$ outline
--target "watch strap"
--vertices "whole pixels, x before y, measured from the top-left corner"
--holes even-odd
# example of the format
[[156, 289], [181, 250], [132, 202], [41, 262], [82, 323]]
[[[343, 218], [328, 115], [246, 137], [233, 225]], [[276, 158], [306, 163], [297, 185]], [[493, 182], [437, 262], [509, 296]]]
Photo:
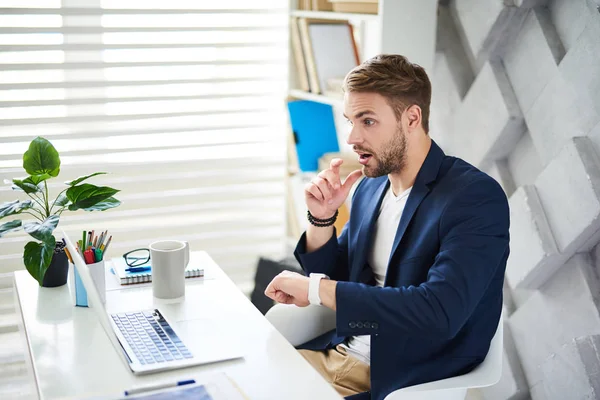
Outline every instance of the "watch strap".
[[315, 305], [322, 305], [319, 293], [320, 287], [320, 283], [321, 279], [330, 279], [327, 275], [320, 273], [310, 273], [309, 278], [308, 299], [310, 304]]

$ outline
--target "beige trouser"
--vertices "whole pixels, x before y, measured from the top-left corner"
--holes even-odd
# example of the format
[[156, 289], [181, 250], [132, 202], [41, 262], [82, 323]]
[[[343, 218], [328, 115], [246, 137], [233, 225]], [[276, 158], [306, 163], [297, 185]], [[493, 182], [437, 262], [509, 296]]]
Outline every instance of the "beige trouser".
[[370, 366], [349, 355], [344, 347], [339, 345], [334, 349], [330, 349], [318, 351], [306, 350], [298, 350], [303, 357], [344, 397], [370, 390]]

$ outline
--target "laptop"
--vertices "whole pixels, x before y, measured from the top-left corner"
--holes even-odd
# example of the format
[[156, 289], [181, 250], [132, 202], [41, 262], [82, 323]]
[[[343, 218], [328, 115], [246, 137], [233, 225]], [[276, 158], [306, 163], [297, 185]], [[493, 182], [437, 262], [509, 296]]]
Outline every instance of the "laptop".
[[[243, 357], [242, 352], [231, 341], [227, 341], [218, 333], [214, 332], [215, 321], [201, 321], [202, 329], [194, 328], [194, 324], [190, 324], [189, 334], [182, 336], [177, 325], [170, 322], [159, 308], [136, 310], [119, 313], [107, 313], [94, 284], [89, 269], [66, 233], [62, 231], [69, 251], [87, 293], [89, 306], [94, 310], [113, 346], [133, 374], [139, 375], [234, 359]], [[195, 342], [204, 343], [204, 346], [193, 346]], [[217, 339], [219, 343], [227, 343], [223, 346], [215, 346]], [[183, 324], [196, 321], [183, 321]]]

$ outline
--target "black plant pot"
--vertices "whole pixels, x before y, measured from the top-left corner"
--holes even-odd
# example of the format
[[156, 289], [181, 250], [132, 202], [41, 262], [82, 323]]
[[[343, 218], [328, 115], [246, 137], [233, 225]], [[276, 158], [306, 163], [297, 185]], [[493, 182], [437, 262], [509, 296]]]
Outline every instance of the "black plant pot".
[[67, 284], [69, 263], [64, 249], [57, 250], [53, 254], [52, 260], [48, 269], [47, 270], [42, 282], [42, 287], [57, 287]]

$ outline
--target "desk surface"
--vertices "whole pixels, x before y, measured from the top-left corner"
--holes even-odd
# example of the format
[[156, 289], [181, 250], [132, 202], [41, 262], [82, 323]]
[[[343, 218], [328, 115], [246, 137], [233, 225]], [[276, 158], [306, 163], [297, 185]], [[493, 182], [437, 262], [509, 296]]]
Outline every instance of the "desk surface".
[[[41, 288], [26, 271], [15, 272], [15, 288], [26, 337], [32, 371], [40, 399], [79, 399], [88, 397], [121, 398], [124, 390], [140, 385], [186, 379], [195, 379], [199, 383], [208, 381], [216, 374], [224, 372], [231, 377], [251, 400], [276, 399], [342, 399], [337, 393], [271, 325], [205, 252], [194, 252], [191, 261], [205, 267], [206, 278], [187, 279], [185, 300], [177, 302], [153, 299], [151, 285], [121, 287], [112, 285], [113, 290], [107, 290], [106, 308], [109, 313], [154, 307], [159, 308], [181, 332], [192, 327], [196, 333], [199, 326], [205, 327], [214, 345], [225, 345], [231, 341], [237, 341], [244, 351], [245, 358], [141, 376], [134, 376], [119, 357], [92, 310], [72, 305], [69, 284], [56, 288]], [[217, 318], [219, 327], [208, 327], [202, 322]]]

